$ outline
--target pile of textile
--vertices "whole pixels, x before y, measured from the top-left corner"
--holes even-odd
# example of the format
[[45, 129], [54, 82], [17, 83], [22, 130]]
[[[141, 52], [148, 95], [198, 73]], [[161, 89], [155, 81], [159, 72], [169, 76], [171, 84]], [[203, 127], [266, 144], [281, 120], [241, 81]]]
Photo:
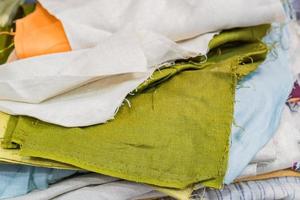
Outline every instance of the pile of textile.
[[106, 199], [111, 200], [136, 199], [225, 199], [300, 199], [300, 14], [300, 0], [254, 0], [250, 1], [236, 0], [79, 0], [0, 0], [0, 199], [33, 200], [57, 199], [62, 200]]

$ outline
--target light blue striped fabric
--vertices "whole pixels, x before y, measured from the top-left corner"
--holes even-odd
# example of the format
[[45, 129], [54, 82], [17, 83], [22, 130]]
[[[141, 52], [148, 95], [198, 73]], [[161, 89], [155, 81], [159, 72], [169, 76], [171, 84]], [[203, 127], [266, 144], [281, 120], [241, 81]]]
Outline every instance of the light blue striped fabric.
[[224, 182], [228, 184], [232, 183], [234, 179], [238, 177], [256, 154], [273, 136], [279, 124], [282, 111], [288, 96], [293, 86], [293, 77], [289, 67], [289, 57], [288, 46], [289, 42], [287, 29], [277, 25], [273, 25], [272, 31], [263, 40], [273, 48], [270, 52], [265, 62], [253, 73], [248, 76], [241, 84], [241, 88], [237, 90], [236, 95], [235, 111], [234, 116], [235, 123], [232, 128], [230, 153], [227, 173]]
[[44, 168], [21, 165], [0, 164], [0, 199], [15, 197], [17, 196], [26, 194], [31, 191], [35, 189], [47, 189], [49, 184], [54, 183], [64, 178], [72, 175], [76, 173], [76, 171], [67, 170], [63, 170]]
[[205, 189], [198, 190], [192, 193], [192, 198], [194, 200], [254, 200], [273, 200], [277, 199], [292, 200], [300, 200], [300, 178], [296, 177], [282, 177], [280, 178], [275, 178], [267, 180], [261, 181], [251, 181], [232, 184], [225, 186], [223, 190]]

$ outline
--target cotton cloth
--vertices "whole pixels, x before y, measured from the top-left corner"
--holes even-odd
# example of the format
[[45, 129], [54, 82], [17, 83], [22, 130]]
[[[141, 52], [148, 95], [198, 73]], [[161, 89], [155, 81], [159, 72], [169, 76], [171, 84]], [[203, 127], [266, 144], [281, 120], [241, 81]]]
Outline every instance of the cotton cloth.
[[192, 199], [196, 199], [219, 200], [233, 200], [238, 199], [242, 200], [265, 199], [280, 199], [295, 200], [300, 199], [300, 177], [283, 177], [281, 178], [275, 178], [267, 180], [259, 181], [251, 181], [232, 184], [225, 186], [223, 190], [219, 190], [207, 189], [205, 191], [201, 190], [194, 192]]
[[[19, 117], [12, 132], [5, 135], [7, 141], [13, 141], [21, 145], [21, 154], [51, 159], [74, 165], [92, 171], [131, 180], [167, 187], [182, 188], [199, 181], [207, 181], [203, 184], [215, 187], [221, 187], [226, 169], [228, 141], [232, 122], [233, 108], [233, 99], [236, 81], [256, 69], [264, 59], [267, 53], [267, 47], [256, 39], [258, 35], [262, 36], [267, 32], [269, 25], [228, 31], [217, 36], [216, 40], [232, 41], [232, 34], [237, 42], [246, 35], [250, 38], [248, 42], [233, 46], [215, 48], [209, 54], [209, 59], [205, 63], [196, 59], [185, 61], [178, 61], [174, 66], [168, 67], [156, 72], [145, 84], [138, 88], [139, 94], [129, 98], [131, 109], [127, 106], [122, 106], [116, 119], [106, 124], [83, 128], [74, 128], [70, 129], [53, 125], [29, 118]], [[182, 70], [187, 70], [176, 76], [173, 76]], [[91, 145], [88, 141], [93, 141], [95, 145]], [[217, 93], [219, 98], [214, 98]], [[81, 151], [73, 151], [78, 148]], [[217, 53], [221, 50], [222, 54]], [[166, 82], [159, 85], [162, 81]], [[199, 84], [191, 84], [195, 82]]]
[[26, 195], [20, 196], [11, 200], [35, 200], [60, 199], [60, 197], [71, 199], [86, 199], [87, 196], [94, 198], [101, 196], [106, 199], [122, 198], [122, 196], [124, 200], [124, 195], [126, 195], [127, 199], [136, 199], [140, 200], [145, 199], [149, 199], [162, 197], [169, 196], [173, 197], [177, 199], [188, 199], [192, 191], [191, 189], [185, 190], [173, 190], [166, 188], [160, 188], [139, 184], [134, 183], [94, 173], [85, 174], [74, 176], [51, 185], [48, 189], [42, 190], [36, 190]]
[[255, 163], [257, 164], [256, 174], [261, 174], [279, 170], [288, 168], [292, 168], [294, 162], [300, 161], [300, 147], [299, 143], [300, 139], [300, 131], [296, 127], [294, 123], [293, 115], [287, 105], [284, 109], [280, 125], [274, 136], [268, 143], [264, 148], [268, 148], [269, 145], [273, 146], [276, 153], [276, 159], [272, 161], [259, 162]]
[[[233, 28], [238, 27], [246, 27], [269, 23], [276, 21], [280, 21], [285, 19], [283, 7], [279, 0], [268, 0], [264, 1], [256, 0], [246, 3], [239, 0], [214, 0], [206, 1], [202, 0], [198, 1], [192, 0], [104, 0], [92, 0], [83, 3], [81, 0], [67, 0], [63, 1], [57, 0], [41, 0], [40, 3], [52, 14], [62, 22], [72, 49], [79, 49], [93, 46], [112, 33], [125, 27], [129, 24], [140, 29], [150, 30], [163, 35], [174, 41], [180, 41], [192, 38], [200, 35], [204, 33]], [[96, 37], [89, 37], [92, 35]]]
[[[290, 69], [289, 51], [287, 47], [289, 44], [288, 32], [286, 28], [283, 29], [278, 27], [277, 25], [273, 25], [273, 30], [264, 39], [264, 41], [272, 46], [276, 44], [272, 51], [268, 56], [266, 60], [258, 70], [244, 79], [241, 83], [241, 88], [237, 90], [236, 95], [235, 111], [234, 116], [235, 122], [232, 128], [229, 164], [225, 181], [226, 184], [232, 183], [234, 179], [238, 177], [259, 151], [274, 135], [280, 123], [281, 114], [293, 85], [293, 76]], [[273, 56], [275, 51], [277, 56]]]
[[[290, 107], [285, 106], [281, 119], [279, 128], [277, 129], [275, 134], [273, 138], [260, 150], [256, 156], [251, 162], [252, 164], [248, 165], [245, 169], [241, 175], [242, 176], [249, 174], [249, 169], [252, 169], [252, 175], [257, 175], [292, 167], [294, 163], [300, 160], [300, 148], [299, 144], [300, 138], [300, 130], [296, 128], [298, 123], [295, 117], [297, 114], [297, 110], [290, 110]], [[267, 151], [274, 151], [274, 158], [270, 160], [264, 159], [257, 159], [255, 158]], [[296, 95], [294, 88], [290, 95]]]
[[82, 200], [86, 199], [87, 196], [92, 200], [104, 199], [111, 200], [135, 199], [140, 196], [144, 194], [146, 194], [153, 191], [154, 190], [150, 186], [142, 185], [141, 184], [124, 181], [120, 181], [120, 182], [111, 183], [103, 185], [97, 186], [87, 187], [65, 194], [61, 195], [56, 198], [53, 199], [58, 200], [68, 200], [72, 199], [77, 200]]
[[275, 171], [268, 173], [258, 175], [254, 176], [245, 177], [237, 179], [235, 182], [242, 182], [249, 181], [264, 180], [273, 178], [284, 177], [300, 177], [300, 173], [291, 169], [285, 169], [283, 170]]
[[[148, 68], [146, 64], [155, 65], [171, 59], [190, 57], [191, 55], [179, 48], [171, 41], [167, 41], [162, 37], [155, 34], [147, 34], [143, 36], [139, 34], [134, 35], [133, 31], [127, 31], [124, 33], [116, 33], [110, 38], [92, 49], [51, 55], [29, 59], [22, 60], [1, 66], [0, 75], [3, 79], [0, 82], [2, 101], [0, 101], [0, 109], [7, 113], [14, 114], [29, 115], [40, 119], [46, 121], [66, 126], [84, 126], [101, 123], [113, 118], [118, 107], [120, 106], [127, 94], [133, 90], [150, 76], [155, 68]], [[58, 94], [74, 89], [70, 92], [60, 95]], [[35, 76], [34, 80], [30, 78], [33, 72]], [[48, 99], [54, 95], [59, 95], [56, 98]], [[21, 102], [10, 101], [10, 100], [23, 101]], [[96, 66], [107, 66], [101, 68]], [[42, 67], [37, 67], [42, 63]]]
[[66, 193], [81, 189], [82, 188], [89, 186], [94, 186], [111, 183], [117, 181], [118, 181], [118, 179], [111, 177], [101, 175], [92, 173], [88, 174], [76, 176], [51, 185], [48, 189], [42, 190], [36, 190], [26, 195], [14, 198], [16, 199], [14, 200], [19, 200], [23, 199], [34, 200], [34, 199], [39, 200], [45, 200], [52, 199]]
[[54, 183], [64, 178], [72, 175], [76, 173], [76, 171], [63, 170], [44, 168], [35, 167], [20, 165], [0, 164], [0, 199], [6, 198], [10, 198], [26, 194], [31, 191], [37, 189], [46, 189], [50, 183]]
[[[91, 1], [86, 2], [78, 1], [52, 1], [39, 1], [47, 10], [61, 21], [66, 33], [72, 49], [76, 51], [38, 57], [19, 61], [11, 64], [3, 65], [0, 69], [0, 110], [13, 115], [25, 115], [34, 117], [44, 121], [68, 127], [85, 126], [107, 122], [112, 119], [126, 96], [153, 73], [155, 66], [170, 60], [192, 57], [201, 53], [205, 54], [208, 49], [208, 42], [214, 34], [204, 35], [200, 34], [227, 28], [261, 24], [283, 19], [284, 13], [280, 1], [274, 0], [263, 1], [258, 0], [252, 1], [246, 5], [239, 0], [213, 1], [174, 0], [156, 1], [139, 0]], [[191, 49], [174, 42], [184, 41], [192, 38], [196, 40], [195, 44], [199, 45], [200, 49], [193, 45]]]
[[[234, 103], [222, 95], [223, 104], [214, 104], [209, 110], [205, 111], [194, 103], [195, 98], [200, 100], [194, 92], [200, 89], [197, 84], [194, 90], [190, 83], [198, 80], [207, 78], [206, 83], [206, 89], [209, 85], [208, 82], [214, 83], [208, 88], [212, 90], [217, 86], [219, 95], [225, 92], [233, 95], [232, 84], [226, 84], [227, 81], [231, 82], [232, 76], [227, 76], [224, 82], [219, 82], [217, 77], [224, 75], [222, 74], [189, 72], [185, 73], [175, 77], [170, 81], [162, 85], [154, 94], [150, 93], [139, 94], [136, 99], [130, 99], [132, 108], [122, 107], [117, 118], [108, 124], [90, 127], [83, 129], [66, 129], [37, 121], [36, 126], [32, 126], [31, 119], [19, 118], [17, 127], [27, 131], [32, 139], [23, 138], [26, 143], [22, 144], [22, 151], [37, 157], [41, 157], [68, 163], [91, 171], [135, 181], [157, 185], [178, 188], [183, 188], [195, 182], [219, 176], [225, 173], [228, 153], [224, 150], [228, 144], [226, 139], [230, 133], [231, 118], [230, 114], [233, 108], [226, 106]], [[207, 124], [213, 119], [208, 117], [193, 116], [185, 104], [192, 105], [195, 111], [204, 113], [209, 116], [212, 110], [223, 110], [224, 115], [213, 114], [214, 118], [222, 129], [208, 128]], [[211, 155], [204, 152], [209, 146], [203, 146], [201, 136], [193, 130], [202, 130], [204, 134], [214, 138], [210, 142], [219, 143], [218, 147], [211, 149]], [[222, 176], [217, 182], [216, 187], [222, 185]], [[198, 147], [201, 143], [203, 148], [192, 148], [191, 142]], [[38, 133], [42, 136], [47, 136], [42, 138], [37, 137], [33, 132]], [[185, 90], [188, 86], [192, 89], [192, 93]], [[192, 136], [187, 136], [184, 132], [189, 132]], [[48, 130], [47, 126], [52, 129], [51, 134]], [[61, 145], [59, 141], [68, 141]], [[88, 141], [93, 141], [94, 145], [90, 145]], [[211, 163], [217, 164], [212, 169]], [[44, 147], [38, 150], [33, 147]], [[147, 116], [146, 120], [140, 116]], [[195, 156], [202, 158], [195, 160]], [[182, 99], [181, 95], [188, 97]], [[178, 118], [179, 113], [184, 114]], [[13, 133], [18, 133], [17, 128]], [[135, 120], [135, 124], [129, 123]], [[26, 142], [33, 142], [32, 145]], [[179, 78], [179, 82], [174, 82]], [[185, 120], [186, 118], [195, 120]], [[43, 127], [44, 131], [38, 127]], [[154, 98], [155, 103], [151, 102]], [[24, 151], [27, 146], [28, 150]], [[188, 163], [196, 163], [191, 165]]]

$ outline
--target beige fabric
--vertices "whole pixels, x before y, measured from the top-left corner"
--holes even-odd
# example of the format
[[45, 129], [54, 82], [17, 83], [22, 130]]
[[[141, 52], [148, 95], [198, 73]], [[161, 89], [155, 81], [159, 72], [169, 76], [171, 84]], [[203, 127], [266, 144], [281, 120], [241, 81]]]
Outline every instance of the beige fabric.
[[236, 182], [249, 181], [264, 180], [279, 177], [300, 177], [300, 173], [298, 172], [296, 172], [290, 169], [284, 169], [286, 170], [281, 170], [272, 172], [259, 175], [255, 176], [244, 177], [240, 179], [237, 179]]

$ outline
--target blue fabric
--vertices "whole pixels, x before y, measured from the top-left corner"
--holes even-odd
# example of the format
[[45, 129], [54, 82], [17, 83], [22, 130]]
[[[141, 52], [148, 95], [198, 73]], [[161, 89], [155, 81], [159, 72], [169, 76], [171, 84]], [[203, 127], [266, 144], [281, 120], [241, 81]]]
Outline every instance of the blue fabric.
[[230, 153], [227, 173], [224, 182], [227, 184], [232, 183], [234, 179], [238, 177], [259, 150], [270, 140], [277, 129], [279, 124], [282, 111], [288, 96], [293, 86], [293, 76], [289, 69], [288, 38], [288, 32], [286, 28], [283, 28], [278, 25], [273, 25], [271, 32], [263, 39], [272, 48], [265, 62], [253, 73], [248, 76], [241, 84], [241, 88], [237, 90], [234, 117], [235, 123], [232, 128]]
[[47, 189], [49, 184], [54, 183], [64, 178], [72, 175], [76, 173], [76, 171], [44, 168], [21, 165], [0, 164], [0, 199], [9, 198], [18, 196], [23, 195], [35, 189]]

